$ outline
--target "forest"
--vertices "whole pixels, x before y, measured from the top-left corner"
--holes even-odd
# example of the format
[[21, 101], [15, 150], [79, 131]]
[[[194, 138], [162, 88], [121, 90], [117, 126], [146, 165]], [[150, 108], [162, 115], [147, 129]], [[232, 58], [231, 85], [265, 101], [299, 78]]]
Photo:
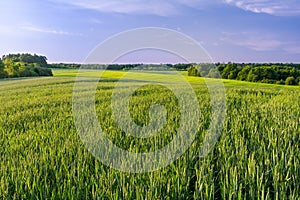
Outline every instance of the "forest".
[[27, 53], [25, 54], [11, 54], [2, 56], [0, 60], [0, 78], [6, 78], [23, 77], [44, 76], [53, 76], [52, 71], [47, 63], [47, 59], [45, 56], [35, 55], [37, 54], [32, 55]]
[[204, 64], [198, 64], [191, 66], [187, 68], [188, 74], [190, 76], [195, 76], [228, 79], [244, 81], [253, 82], [268, 83], [275, 84], [296, 85], [300, 85], [300, 64], [276, 63], [261, 63], [263, 64], [253, 63], [246, 64], [234, 63], [228, 62], [230, 63]]

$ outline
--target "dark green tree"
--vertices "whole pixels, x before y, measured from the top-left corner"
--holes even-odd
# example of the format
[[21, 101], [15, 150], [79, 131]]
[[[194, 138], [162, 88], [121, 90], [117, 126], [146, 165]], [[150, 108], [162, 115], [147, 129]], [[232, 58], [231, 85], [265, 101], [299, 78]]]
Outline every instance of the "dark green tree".
[[237, 64], [233, 63], [229, 63], [224, 69], [221, 74], [221, 77], [227, 79], [236, 79], [237, 76], [239, 71]]
[[0, 58], [0, 78], [6, 78], [8, 75], [6, 71], [4, 71], [4, 64], [2, 60]]
[[237, 80], [246, 81], [248, 76], [248, 75], [252, 69], [252, 67], [250, 66], [246, 66], [238, 73], [237, 78]]
[[9, 60], [15, 63], [24, 63], [25, 66], [35, 66], [46, 67], [48, 66], [47, 62], [47, 58], [44, 56], [40, 56], [35, 54], [33, 55], [27, 53], [25, 54], [13, 54], [5, 55], [2, 57], [3, 61], [8, 60]]
[[[220, 72], [222, 78], [227, 79], [234, 79], [244, 81], [258, 82], [265, 83], [269, 83], [286, 84], [286, 80], [288, 79], [287, 84], [297, 85], [300, 81], [300, 64], [286, 63], [285, 64], [281, 63], [263, 63], [265, 64], [257, 63], [232, 63], [230, 62], [226, 64], [224, 63], [216, 63], [217, 68]], [[202, 77], [203, 76], [214, 77], [214, 70], [210, 71], [208, 67], [202, 67], [207, 64], [199, 64], [193, 66], [200, 66], [199, 70]], [[190, 69], [190, 74], [196, 75], [194, 69]], [[293, 81], [291, 77], [295, 78]]]
[[41, 56], [34, 54], [35, 55], [27, 54], [10, 54], [6, 56], [3, 56], [2, 59], [3, 63], [0, 67], [0, 77], [20, 77], [41, 76], [52, 76], [52, 70], [48, 68], [47, 59], [45, 56]]
[[287, 78], [285, 82], [286, 85], [295, 85], [296, 83], [296, 81], [294, 77], [287, 77]]
[[200, 76], [200, 74], [198, 70], [197, 70], [195, 66], [191, 66], [193, 67], [189, 67], [187, 70], [188, 72], [188, 76]]

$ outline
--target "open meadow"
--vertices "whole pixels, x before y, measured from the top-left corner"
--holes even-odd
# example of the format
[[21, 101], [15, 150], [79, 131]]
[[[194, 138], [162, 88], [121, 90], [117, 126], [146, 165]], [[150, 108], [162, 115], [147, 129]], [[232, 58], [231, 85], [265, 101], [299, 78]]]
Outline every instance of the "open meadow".
[[[192, 86], [196, 94], [200, 110], [196, 138], [187, 151], [177, 161], [162, 169], [147, 173], [128, 173], [118, 171], [101, 163], [85, 147], [78, 134], [73, 120], [72, 103], [74, 81], [77, 74], [77, 70], [53, 70], [54, 77], [36, 78], [4, 79], [0, 81], [0, 199], [215, 199], [300, 199], [300, 87], [225, 80], [227, 114], [222, 132], [213, 150], [204, 159], [198, 155], [211, 118], [209, 93], [203, 79], [199, 77], [188, 77], [186, 72], [181, 72]], [[159, 103], [165, 106], [167, 113], [166, 125], [155, 135], [146, 139], [135, 138], [126, 136], [114, 121], [111, 105], [112, 93], [118, 81], [126, 72], [122, 71], [106, 71], [98, 85], [95, 98], [98, 121], [107, 137], [120, 148], [133, 152], [149, 152], [161, 148], [170, 142], [176, 133], [181, 113], [177, 99], [171, 91], [162, 86], [150, 84], [138, 89], [131, 98], [129, 108], [133, 121], [141, 127], [149, 122], [149, 110], [152, 105]], [[94, 77], [98, 74], [91, 70], [79, 74], [87, 79]], [[145, 74], [136, 71], [136, 80], [142, 81]], [[153, 73], [152, 76], [162, 76]]]

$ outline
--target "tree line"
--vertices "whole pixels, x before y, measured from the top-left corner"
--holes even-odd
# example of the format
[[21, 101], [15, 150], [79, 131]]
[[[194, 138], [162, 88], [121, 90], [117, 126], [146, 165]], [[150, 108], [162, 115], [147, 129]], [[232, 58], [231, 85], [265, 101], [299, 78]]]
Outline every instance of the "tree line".
[[248, 64], [230, 63], [218, 63], [216, 64], [197, 64], [187, 68], [188, 74], [190, 76], [200, 76], [214, 78], [219, 78], [237, 80], [253, 82], [268, 83], [277, 84], [296, 85], [300, 85], [300, 64], [285, 64], [281, 63], [273, 64], [275, 63], [259, 64], [253, 63]]
[[137, 69], [135, 70], [142, 69], [154, 70], [167, 69], [174, 69], [180, 71], [185, 71], [190, 67], [194, 65], [192, 64], [179, 63], [177, 64], [128, 64], [83, 64], [69, 63], [71, 64], [63, 63], [56, 63], [52, 64], [49, 64], [48, 67], [58, 69], [77, 69], [81, 68], [86, 69], [93, 69], [98, 70], [96, 69], [105, 70], [103, 69], [110, 70], [128, 70]]
[[32, 55], [27, 53], [25, 54], [13, 54], [5, 55], [0, 58], [0, 78], [26, 77], [39, 76], [53, 76], [52, 71], [47, 63], [47, 59], [45, 56], [35, 55], [37, 54]]
[[192, 63], [166, 64], [161, 65], [157, 64], [110, 64], [106, 65], [96, 64], [67, 64], [63, 63], [55, 64], [48, 64], [45, 56], [38, 55], [34, 54], [34, 55], [26, 53], [27, 54], [13, 54], [5, 55], [0, 58], [0, 78], [20, 77], [41, 76], [53, 76], [51, 68], [70, 69], [79, 69], [80, 67], [86, 69], [97, 69], [120, 70], [142, 69], [155, 70], [160, 70], [172, 69], [180, 71], [188, 71], [188, 76], [194, 76], [229, 79], [253, 82], [293, 85], [300, 85], [300, 64], [286, 63], [230, 63], [218, 63], [212, 64], [204, 63], [200, 64]]
[[116, 70], [126, 70], [137, 69], [158, 70], [173, 69], [179, 71], [188, 71], [188, 76], [200, 76], [214, 78], [218, 78], [229, 79], [253, 82], [269, 83], [278, 84], [296, 85], [300, 84], [300, 64], [288, 63], [230, 63], [212, 63], [214, 64], [206, 63], [199, 64], [193, 63], [163, 64], [110, 64], [106, 65], [96, 64], [65, 64], [63, 63], [50, 65], [50, 67], [55, 68], [61, 68], [76, 69], [81, 68], [85, 69]]

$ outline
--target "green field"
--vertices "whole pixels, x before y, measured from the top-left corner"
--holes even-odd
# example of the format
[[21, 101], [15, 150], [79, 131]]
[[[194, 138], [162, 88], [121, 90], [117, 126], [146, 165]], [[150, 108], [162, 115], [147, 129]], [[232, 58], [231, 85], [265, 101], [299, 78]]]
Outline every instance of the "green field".
[[[215, 147], [209, 155], [203, 158], [199, 157], [200, 148], [210, 121], [210, 97], [204, 79], [197, 77], [186, 77], [193, 87], [199, 103], [200, 113], [199, 117], [200, 125], [197, 129], [196, 139], [185, 153], [172, 164], [157, 171], [146, 173], [126, 173], [115, 170], [103, 164], [89, 153], [80, 139], [74, 124], [72, 110], [72, 100], [74, 81], [77, 74], [76, 70], [53, 70], [54, 77], [40, 78], [8, 79], [0, 81], [0, 199], [215, 199], [300, 199], [300, 87], [242, 82], [225, 80], [227, 113], [222, 133]], [[150, 84], [139, 89], [131, 99], [129, 108], [134, 122], [142, 126], [149, 123], [149, 109], [153, 104], [162, 103], [168, 112], [166, 124], [158, 134], [148, 139], [140, 139], [126, 136], [114, 122], [110, 102], [113, 90], [118, 80], [127, 72], [119, 71], [105, 71], [96, 91], [96, 109], [99, 123], [107, 136], [112, 142], [123, 149], [134, 152], [149, 152], [161, 148], [170, 142], [175, 135], [181, 113], [178, 103], [171, 91], [161, 86]], [[79, 74], [81, 77], [92, 78], [98, 75], [97, 71], [87, 71]], [[137, 81], [141, 81], [150, 73], [131, 72]], [[150, 74], [160, 80], [164, 80], [164, 74]], [[127, 87], [131, 84], [129, 79]]]

